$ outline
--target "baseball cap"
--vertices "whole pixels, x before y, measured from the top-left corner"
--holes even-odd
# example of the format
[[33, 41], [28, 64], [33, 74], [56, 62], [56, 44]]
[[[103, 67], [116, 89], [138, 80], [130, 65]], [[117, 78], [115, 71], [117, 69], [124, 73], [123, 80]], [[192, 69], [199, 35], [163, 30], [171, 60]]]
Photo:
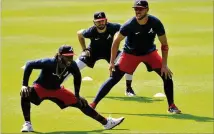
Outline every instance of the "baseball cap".
[[148, 8], [148, 4], [147, 0], [135, 0], [133, 8], [137, 7]]
[[104, 12], [97, 12], [95, 13], [94, 14], [94, 21], [97, 21], [106, 20], [106, 16]]
[[71, 56], [75, 55], [73, 49], [74, 48], [68, 45], [62, 45], [59, 49], [59, 51], [58, 49], [59, 54], [66, 56]]

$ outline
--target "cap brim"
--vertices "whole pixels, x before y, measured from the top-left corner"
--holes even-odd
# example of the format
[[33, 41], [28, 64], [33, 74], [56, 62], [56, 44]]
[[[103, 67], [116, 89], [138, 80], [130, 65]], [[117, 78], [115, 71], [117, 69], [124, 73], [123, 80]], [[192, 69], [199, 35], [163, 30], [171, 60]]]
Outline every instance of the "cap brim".
[[96, 22], [106, 20], [106, 18], [102, 18], [94, 20]]
[[135, 7], [140, 8], [148, 8], [148, 6], [134, 6], [131, 8], [137, 8]]
[[73, 53], [66, 53], [61, 55], [65, 56], [72, 56], [76, 54]]

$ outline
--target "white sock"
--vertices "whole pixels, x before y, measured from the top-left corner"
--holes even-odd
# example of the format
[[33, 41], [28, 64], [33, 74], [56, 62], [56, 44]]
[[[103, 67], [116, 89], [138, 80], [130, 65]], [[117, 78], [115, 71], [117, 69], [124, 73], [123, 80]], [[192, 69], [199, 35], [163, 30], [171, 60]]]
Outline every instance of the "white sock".
[[74, 62], [76, 62], [79, 69], [80, 70], [81, 70], [87, 66], [85, 63], [78, 59]]
[[127, 80], [132, 80], [133, 75], [127, 74], [125, 74], [126, 81]]

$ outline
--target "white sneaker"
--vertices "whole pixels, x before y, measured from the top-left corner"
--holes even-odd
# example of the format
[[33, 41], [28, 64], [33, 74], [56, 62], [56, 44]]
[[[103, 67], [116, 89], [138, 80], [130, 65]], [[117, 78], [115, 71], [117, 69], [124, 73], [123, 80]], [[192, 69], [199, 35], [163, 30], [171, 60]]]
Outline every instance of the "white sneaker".
[[132, 88], [131, 86], [130, 88], [126, 88], [125, 95], [129, 97], [131, 97], [136, 96], [136, 95], [133, 89]]
[[125, 95], [129, 97], [137, 96], [133, 93], [129, 92], [125, 91]]
[[125, 118], [123, 117], [115, 119], [116, 118], [108, 117], [107, 120], [107, 124], [105, 125], [104, 126], [105, 129], [111, 129], [115, 127], [121, 123], [122, 123]]
[[30, 122], [25, 122], [21, 130], [21, 132], [34, 132], [34, 131]]

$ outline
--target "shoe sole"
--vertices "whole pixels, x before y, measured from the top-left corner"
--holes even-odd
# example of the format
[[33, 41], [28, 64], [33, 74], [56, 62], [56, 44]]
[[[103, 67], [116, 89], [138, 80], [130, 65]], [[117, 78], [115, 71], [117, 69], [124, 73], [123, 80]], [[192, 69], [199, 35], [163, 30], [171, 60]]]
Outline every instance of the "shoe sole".
[[33, 131], [20, 131], [23, 132], [35, 132]]
[[123, 118], [119, 123], [111, 128], [107, 129], [109, 130], [112, 129], [117, 126], [121, 124], [124, 120], [126, 118]]
[[166, 111], [170, 114], [182, 114], [180, 110], [180, 112], [174, 112]]
[[125, 96], [132, 97], [136, 96], [136, 94], [128, 95], [130, 94], [125, 92]]

